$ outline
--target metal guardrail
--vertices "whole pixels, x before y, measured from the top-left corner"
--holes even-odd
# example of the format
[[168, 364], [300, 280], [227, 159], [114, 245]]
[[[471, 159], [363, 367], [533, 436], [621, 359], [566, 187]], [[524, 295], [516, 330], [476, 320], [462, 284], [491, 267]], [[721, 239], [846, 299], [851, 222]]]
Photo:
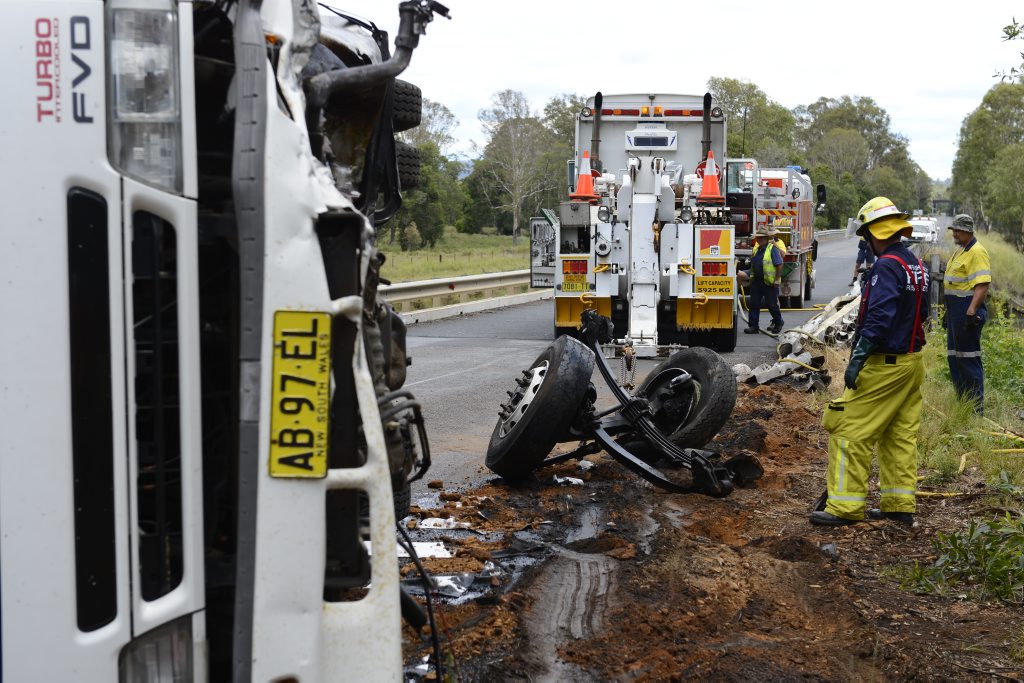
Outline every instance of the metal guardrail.
[[[381, 293], [397, 311], [404, 313], [414, 310], [431, 309], [481, 299], [517, 294], [529, 289], [531, 271], [527, 269], [495, 273], [424, 280], [383, 285], [379, 288]], [[816, 232], [816, 236], [828, 238], [844, 235], [845, 229]]]
[[424, 302], [419, 308], [432, 308], [459, 303], [475, 298], [490, 298], [498, 296], [506, 296], [528, 288], [530, 284], [530, 269], [514, 271], [397, 283], [390, 285], [382, 285], [378, 290], [397, 311], [405, 311], [412, 307], [414, 302]]

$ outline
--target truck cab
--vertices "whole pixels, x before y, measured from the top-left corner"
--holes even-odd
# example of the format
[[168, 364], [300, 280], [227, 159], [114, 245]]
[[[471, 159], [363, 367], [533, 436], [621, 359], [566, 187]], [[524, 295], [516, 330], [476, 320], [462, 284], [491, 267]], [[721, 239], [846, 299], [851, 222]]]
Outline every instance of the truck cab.
[[394, 498], [427, 455], [421, 417], [399, 396], [406, 360], [400, 330], [377, 293], [375, 230], [401, 203], [394, 135], [408, 120], [395, 116], [395, 83], [438, 3], [402, 2], [399, 46], [391, 56], [388, 37], [369, 23], [298, 0], [3, 0], [0, 36], [10, 52], [8, 93], [0, 104], [0, 195], [5, 206], [4, 386], [0, 406], [6, 425], [0, 477], [0, 679], [7, 681], [395, 680], [402, 674]]

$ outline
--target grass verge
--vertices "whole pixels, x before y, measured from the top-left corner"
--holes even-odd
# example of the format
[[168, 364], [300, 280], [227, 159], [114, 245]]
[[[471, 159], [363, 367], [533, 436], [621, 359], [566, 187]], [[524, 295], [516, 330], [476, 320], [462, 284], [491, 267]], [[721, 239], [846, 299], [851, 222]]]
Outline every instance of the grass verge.
[[386, 257], [381, 276], [393, 282], [401, 282], [518, 270], [529, 268], [530, 245], [528, 236], [522, 236], [513, 247], [511, 236], [492, 234], [460, 234], [451, 226], [447, 226], [443, 235], [434, 248], [411, 251], [401, 251], [399, 245], [383, 243], [379, 247]]

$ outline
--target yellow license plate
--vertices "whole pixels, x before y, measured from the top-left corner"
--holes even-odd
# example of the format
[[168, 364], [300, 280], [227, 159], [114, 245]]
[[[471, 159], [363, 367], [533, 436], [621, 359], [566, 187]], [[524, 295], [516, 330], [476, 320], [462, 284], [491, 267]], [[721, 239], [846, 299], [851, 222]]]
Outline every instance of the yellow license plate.
[[563, 274], [562, 292], [585, 292], [589, 291], [589, 285], [586, 274]]
[[270, 432], [270, 449], [269, 472], [271, 477], [292, 478], [324, 478], [327, 472], [330, 395], [330, 358], [331, 317], [329, 313], [297, 311], [276, 311], [274, 321], [274, 335]]
[[711, 296], [733, 296], [734, 291], [733, 287], [734, 279], [730, 277], [696, 277], [696, 291]]

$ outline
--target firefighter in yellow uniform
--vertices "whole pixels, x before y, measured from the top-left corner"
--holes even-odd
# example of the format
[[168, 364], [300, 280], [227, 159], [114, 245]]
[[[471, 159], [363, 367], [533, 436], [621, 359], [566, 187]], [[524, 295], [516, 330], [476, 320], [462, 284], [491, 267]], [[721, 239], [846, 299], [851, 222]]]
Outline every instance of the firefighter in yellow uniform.
[[[862, 292], [854, 345], [844, 378], [846, 389], [842, 395], [828, 404], [823, 415], [823, 426], [830, 432], [826, 509], [811, 513], [811, 523], [833, 526], [852, 524], [865, 519], [888, 519], [912, 525], [916, 511], [917, 441], [922, 405], [921, 385], [925, 376], [921, 350], [925, 342], [923, 324], [929, 315], [928, 274], [921, 262], [899, 239], [912, 233], [907, 214], [899, 211], [887, 197], [875, 197], [860, 209], [858, 234], [866, 240], [877, 257]], [[876, 444], [880, 471], [880, 509], [867, 510], [868, 480]]]
[[986, 299], [992, 279], [988, 251], [975, 239], [973, 219], [967, 213], [955, 216], [950, 227], [954, 240], [959, 247], [947, 264], [944, 281], [944, 301], [946, 309], [947, 359], [954, 387], [959, 397], [972, 402], [977, 413], [983, 414], [984, 379], [980, 345], [982, 329], [988, 317]]

